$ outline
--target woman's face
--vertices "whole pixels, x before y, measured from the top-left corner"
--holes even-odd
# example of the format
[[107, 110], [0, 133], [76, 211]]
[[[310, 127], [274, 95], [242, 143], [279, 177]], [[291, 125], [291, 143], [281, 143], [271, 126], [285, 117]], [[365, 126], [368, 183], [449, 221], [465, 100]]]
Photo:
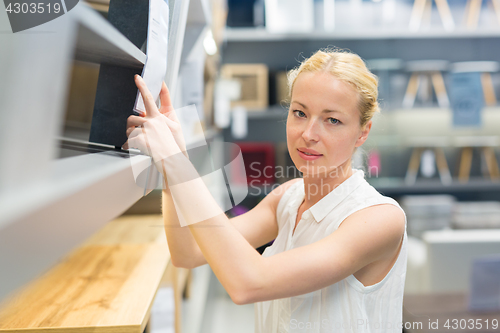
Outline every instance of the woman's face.
[[350, 160], [355, 148], [360, 146], [365, 142], [371, 127], [371, 120], [363, 129], [360, 125], [360, 114], [358, 110], [358, 94], [355, 89], [348, 84], [343, 82], [326, 72], [305, 72], [298, 75], [293, 88], [290, 107], [287, 120], [287, 144], [290, 155], [296, 167], [307, 176], [325, 176], [333, 171], [342, 172], [344, 176], [350, 175]]

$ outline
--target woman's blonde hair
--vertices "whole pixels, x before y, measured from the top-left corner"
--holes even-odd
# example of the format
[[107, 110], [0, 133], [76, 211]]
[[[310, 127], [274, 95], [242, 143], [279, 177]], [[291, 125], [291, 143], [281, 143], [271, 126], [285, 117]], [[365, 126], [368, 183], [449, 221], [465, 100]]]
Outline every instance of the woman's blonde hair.
[[377, 100], [378, 94], [378, 78], [368, 70], [363, 60], [358, 55], [342, 49], [326, 49], [318, 51], [309, 58], [304, 60], [299, 66], [288, 72], [288, 96], [291, 97], [295, 81], [299, 74], [305, 72], [328, 72], [338, 79], [353, 86], [358, 93], [358, 108], [360, 112], [360, 124], [363, 128], [376, 113], [381, 111]]

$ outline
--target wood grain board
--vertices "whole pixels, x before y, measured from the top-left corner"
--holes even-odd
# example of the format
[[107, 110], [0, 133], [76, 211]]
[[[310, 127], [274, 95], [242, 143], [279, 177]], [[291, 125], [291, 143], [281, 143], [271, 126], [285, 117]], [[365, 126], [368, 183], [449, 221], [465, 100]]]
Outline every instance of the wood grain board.
[[161, 215], [152, 217], [127, 217], [112, 221], [80, 247], [69, 254], [57, 265], [6, 301], [0, 312], [0, 332], [51, 332], [55, 331], [74, 332], [107, 332], [131, 332], [142, 333], [149, 317], [150, 308], [157, 290], [166, 270], [170, 257], [163, 229]]
[[161, 215], [141, 215], [139, 216], [133, 215], [121, 217], [112, 221], [105, 225], [102, 229], [87, 240], [83, 245], [103, 245], [126, 244], [159, 243], [166, 243], [166, 238], [164, 228], [163, 219]]

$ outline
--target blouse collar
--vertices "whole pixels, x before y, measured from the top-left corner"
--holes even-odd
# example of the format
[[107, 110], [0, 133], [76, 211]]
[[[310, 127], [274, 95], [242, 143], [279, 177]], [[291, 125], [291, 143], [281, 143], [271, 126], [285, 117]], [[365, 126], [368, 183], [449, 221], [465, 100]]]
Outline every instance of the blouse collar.
[[[364, 171], [360, 169], [353, 169], [354, 173], [333, 190], [330, 192], [314, 205], [303, 213], [307, 215], [309, 210], [316, 222], [319, 223], [339, 204], [359, 186], [365, 181], [364, 176]], [[304, 182], [303, 180], [298, 182], [298, 189], [299, 193], [297, 197], [298, 199], [293, 204], [297, 210], [305, 197]]]

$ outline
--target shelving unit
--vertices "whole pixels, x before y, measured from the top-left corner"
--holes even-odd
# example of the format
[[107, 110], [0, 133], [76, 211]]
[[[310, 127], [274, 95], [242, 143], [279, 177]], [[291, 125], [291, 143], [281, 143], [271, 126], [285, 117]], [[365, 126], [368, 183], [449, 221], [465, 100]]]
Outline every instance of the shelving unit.
[[[492, 182], [488, 180], [476, 178], [471, 180], [467, 183], [462, 183], [455, 181], [448, 185], [444, 185], [437, 181], [425, 179], [419, 180], [413, 185], [406, 185], [403, 179], [395, 177], [371, 178], [367, 176], [367, 181], [382, 194], [388, 196], [395, 198], [399, 198], [405, 195], [434, 194], [448, 194], [456, 196], [460, 200], [468, 201], [483, 200], [488, 201], [493, 200], [500, 201], [500, 182]], [[276, 183], [268, 185], [250, 185], [247, 187], [232, 186], [232, 193], [248, 193], [248, 196], [261, 197], [269, 194], [272, 190], [281, 184]]]
[[437, 181], [427, 180], [419, 180], [416, 184], [408, 186], [404, 184], [404, 181], [399, 178], [385, 178], [378, 179], [374, 178], [368, 180], [376, 189], [385, 195], [398, 197], [403, 195], [416, 194], [448, 194], [455, 195], [459, 197], [466, 197], [477, 200], [488, 200], [488, 198], [495, 198], [495, 200], [500, 200], [500, 182], [493, 182], [483, 179], [472, 179], [467, 183], [462, 183], [455, 181], [449, 185], [443, 185]]
[[[271, 74], [278, 71], [289, 70], [298, 65], [301, 60], [319, 49], [332, 46], [348, 49], [358, 54], [365, 60], [383, 58], [398, 58], [404, 61], [431, 59], [443, 59], [452, 62], [465, 61], [500, 60], [500, 27], [487, 28], [482, 26], [474, 30], [458, 27], [453, 31], [447, 31], [440, 27], [414, 32], [407, 29], [361, 28], [357, 30], [314, 31], [305, 33], [270, 33], [264, 28], [226, 28], [225, 33], [225, 45], [223, 57], [225, 63], [263, 63], [267, 65]], [[369, 138], [362, 148], [366, 151], [377, 147], [381, 155], [382, 165], [382, 174], [379, 179], [373, 179], [373, 185], [379, 190], [387, 195], [400, 196], [406, 194], [447, 193], [470, 199], [500, 200], [500, 189], [497, 184], [487, 180], [477, 179], [467, 184], [454, 183], [450, 186], [434, 184], [432, 179], [423, 179], [413, 186], [406, 186], [403, 181], [410, 155], [408, 138], [422, 136], [445, 136], [451, 139], [458, 136], [481, 135], [498, 135], [497, 129], [500, 124], [499, 107], [486, 107], [483, 112], [483, 127], [458, 128], [452, 126], [452, 111], [434, 106], [403, 109], [394, 104], [387, 109], [383, 103], [382, 113], [374, 118], [374, 123]], [[272, 105], [264, 112], [248, 112], [249, 135], [243, 141], [259, 141], [282, 142], [286, 141], [286, 110], [278, 105]], [[454, 177], [456, 177], [454, 160], [458, 160], [456, 148], [452, 146], [445, 149]], [[229, 130], [224, 130], [224, 136], [227, 141], [234, 140]], [[410, 76], [404, 72], [398, 72], [399, 77]], [[403, 94], [406, 86], [404, 81], [401, 85]]]
[[278, 120], [283, 118], [286, 119], [287, 115], [287, 111], [288, 111], [285, 106], [277, 105], [275, 105], [261, 111], [252, 111], [247, 113], [248, 118], [251, 119], [276, 119]]
[[364, 59], [387, 58], [399, 58], [405, 61], [425, 59], [445, 59], [451, 61], [498, 60], [500, 32], [500, 28], [479, 28], [475, 30], [467, 30], [462, 27], [458, 27], [453, 31], [447, 31], [440, 27], [414, 32], [406, 28], [385, 29], [381, 28], [350, 30], [337, 30], [332, 32], [318, 31], [303, 33], [270, 33], [264, 28], [226, 28], [225, 33], [226, 44], [224, 49], [223, 58], [225, 63], [266, 63], [271, 70], [282, 70], [294, 68], [302, 56], [307, 57], [318, 49], [333, 46], [349, 49], [358, 54]]
[[[368, 139], [363, 146], [365, 151], [375, 148], [381, 150], [385, 157], [383, 161], [389, 161], [383, 165], [400, 174], [390, 174], [384, 169], [381, 176], [373, 175], [367, 179], [375, 188], [387, 195], [396, 197], [407, 194], [422, 194], [443, 193], [455, 195], [470, 200], [482, 198], [486, 200], [500, 200], [500, 183], [484, 179], [474, 179], [465, 184], [459, 183], [456, 177], [457, 166], [459, 151], [452, 143], [455, 137], [472, 135], [493, 136], [498, 134], [497, 126], [500, 122], [500, 107], [486, 107], [482, 116], [484, 125], [480, 128], [468, 128], [458, 129], [452, 127], [452, 113], [450, 109], [428, 108], [400, 109], [382, 113], [375, 116], [372, 130]], [[415, 185], [409, 186], [404, 183], [404, 172], [408, 165], [410, 155], [407, 151], [411, 145], [409, 138], [418, 138], [436, 135], [438, 133], [440, 137], [448, 139], [450, 146], [444, 146], [453, 172], [454, 182], [448, 186], [442, 185], [439, 181], [435, 182], [431, 179], [419, 179]], [[248, 113], [250, 129], [248, 138], [237, 141], [277, 141], [285, 138], [286, 112], [280, 105], [261, 112]], [[272, 188], [271, 186], [258, 186], [253, 190], [249, 188], [249, 195], [264, 195], [269, 193]], [[230, 137], [230, 131], [226, 130], [224, 133], [226, 137]]]
[[373, 40], [396, 39], [442, 39], [465, 38], [496, 38], [500, 37], [500, 29], [492, 29], [494, 28], [472, 30], [464, 28], [459, 28], [453, 31], [449, 31], [442, 29], [436, 29], [416, 32], [408, 30], [392, 29], [376, 29], [357, 31], [343, 31], [327, 32], [322, 30], [303, 33], [272, 33], [263, 28], [228, 28], [224, 31], [227, 42], [264, 42], [287, 41], [330, 40], [364, 40], [368, 39]]
[[74, 12], [75, 20], [77, 20], [79, 27], [76, 40], [75, 52], [75, 59], [88, 62], [113, 64], [118, 66], [142, 68], [146, 60], [146, 55], [140, 50], [96, 11], [89, 7], [85, 6], [79, 6], [79, 10]]
[[[0, 134], [1, 142], [10, 142], [4, 149], [0, 163], [0, 253], [1, 276], [0, 281], [0, 300], [52, 266], [67, 253], [109, 221], [121, 214], [156, 187], [158, 174], [151, 164], [150, 158], [132, 150], [129, 154], [111, 147], [63, 137], [63, 125], [71, 67], [74, 60], [134, 68], [140, 72], [147, 56], [101, 15], [82, 1], [70, 12], [52, 21], [24, 32], [12, 34], [6, 12], [0, 12], [0, 46], [0, 71], [2, 78], [0, 85], [1, 114], [10, 122]], [[182, 89], [176, 89], [186, 45], [197, 45], [209, 20], [209, 9], [205, 0], [180, 1], [169, 0], [170, 13], [168, 70], [165, 80], [172, 93], [174, 106], [183, 105], [178, 96]], [[57, 159], [62, 144], [64, 149], [79, 151], [78, 156]], [[186, 42], [187, 32], [193, 30], [199, 31], [194, 43]], [[147, 177], [136, 182], [133, 170], [145, 170], [141, 177]], [[217, 130], [211, 130], [207, 139], [211, 140], [218, 136]], [[191, 56], [195, 58], [205, 54], [199, 53]], [[201, 138], [187, 138], [193, 142]]]

